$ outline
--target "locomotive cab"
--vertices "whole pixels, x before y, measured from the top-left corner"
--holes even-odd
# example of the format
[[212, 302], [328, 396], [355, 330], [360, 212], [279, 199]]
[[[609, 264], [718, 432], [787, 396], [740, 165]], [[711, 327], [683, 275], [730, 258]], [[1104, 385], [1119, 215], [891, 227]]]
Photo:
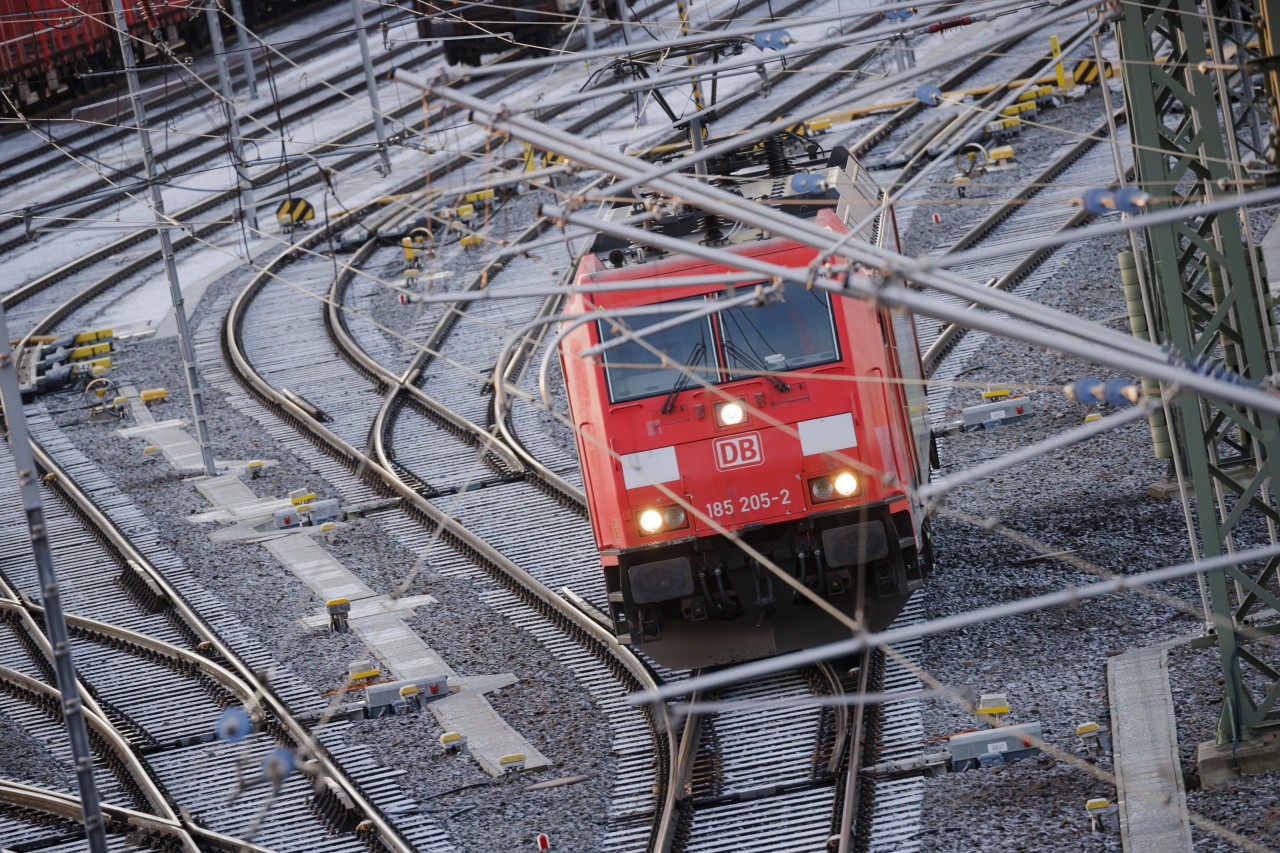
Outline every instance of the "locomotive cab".
[[[576, 293], [571, 308], [601, 314], [565, 336], [561, 356], [598, 549], [617, 636], [670, 668], [691, 668], [757, 658], [848, 637], [850, 628], [827, 608], [879, 630], [892, 621], [911, 593], [922, 585], [931, 562], [927, 528], [913, 490], [928, 473], [924, 391], [913, 323], [864, 302], [814, 289], [790, 286], [779, 295], [733, 266], [675, 254], [661, 257], [601, 236], [579, 266], [579, 284], [638, 283], [635, 288]], [[880, 240], [879, 191], [845, 150], [808, 166], [827, 175], [825, 190], [791, 193], [776, 156], [768, 166], [737, 165], [737, 185], [744, 195], [812, 219], [836, 238], [855, 227], [862, 240]], [[789, 267], [807, 267], [817, 250], [686, 210], [655, 226], [665, 232], [713, 242], [731, 253]], [[589, 360], [580, 353], [601, 343], [608, 347]]]

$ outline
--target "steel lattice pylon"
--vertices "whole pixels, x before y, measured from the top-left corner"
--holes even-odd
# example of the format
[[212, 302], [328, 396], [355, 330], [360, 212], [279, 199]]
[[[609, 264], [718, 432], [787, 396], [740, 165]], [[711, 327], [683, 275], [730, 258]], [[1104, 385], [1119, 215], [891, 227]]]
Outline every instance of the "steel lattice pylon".
[[[1153, 196], [1152, 208], [1185, 207], [1235, 194], [1249, 176], [1241, 164], [1265, 157], [1266, 140], [1248, 69], [1256, 9], [1239, 2], [1216, 2], [1201, 8], [1192, 0], [1162, 0], [1126, 3], [1118, 8], [1117, 27], [1137, 184]], [[1188, 211], [1188, 217], [1174, 225], [1146, 228], [1140, 252], [1146, 287], [1146, 308], [1153, 339], [1196, 363], [1222, 365], [1252, 382], [1264, 384], [1273, 373], [1273, 311], [1243, 213], [1205, 216]], [[1196, 496], [1199, 540], [1191, 545], [1205, 559], [1266, 538], [1275, 543], [1279, 521], [1273, 485], [1280, 470], [1280, 426], [1275, 418], [1166, 388], [1181, 474]], [[1207, 576], [1212, 624], [1221, 658], [1225, 694], [1218, 730], [1218, 744], [1247, 741], [1280, 724], [1280, 650], [1264, 639], [1280, 633], [1279, 558], [1262, 565], [1244, 565]]]

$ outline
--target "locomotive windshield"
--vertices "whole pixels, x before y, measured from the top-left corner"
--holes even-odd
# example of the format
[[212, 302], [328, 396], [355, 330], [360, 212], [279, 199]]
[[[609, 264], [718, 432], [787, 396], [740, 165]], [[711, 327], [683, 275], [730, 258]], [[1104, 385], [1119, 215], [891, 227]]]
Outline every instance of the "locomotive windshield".
[[[669, 358], [672, 364], [695, 368], [706, 368], [713, 359], [709, 319], [703, 317], [644, 335], [644, 344], [630, 339], [603, 353], [610, 400], [616, 403], [670, 392], [675, 389], [688, 386], [692, 382], [678, 366], [664, 367], [654, 349]], [[669, 312], [635, 315], [608, 321], [597, 321], [601, 340], [608, 341], [671, 319], [676, 316]], [[688, 310], [694, 310], [702, 299], [678, 301]], [[712, 381], [716, 380], [714, 373], [703, 370], [702, 375]]]
[[718, 314], [720, 333], [727, 367], [732, 379], [768, 372], [792, 370], [839, 360], [830, 298], [828, 294], [811, 290], [787, 289], [787, 299], [760, 306], [734, 307]]
[[[834, 362], [840, 360], [830, 296], [826, 293], [798, 289], [788, 292], [791, 298], [759, 306], [738, 306], [644, 334], [644, 343], [630, 339], [603, 352], [610, 402], [617, 403], [664, 394], [674, 395], [696, 383], [680, 367], [690, 368], [711, 384]], [[702, 298], [665, 302], [666, 311], [596, 321], [602, 343], [678, 318], [682, 312], [695, 310]], [[671, 366], [664, 366], [656, 350], [668, 359]]]

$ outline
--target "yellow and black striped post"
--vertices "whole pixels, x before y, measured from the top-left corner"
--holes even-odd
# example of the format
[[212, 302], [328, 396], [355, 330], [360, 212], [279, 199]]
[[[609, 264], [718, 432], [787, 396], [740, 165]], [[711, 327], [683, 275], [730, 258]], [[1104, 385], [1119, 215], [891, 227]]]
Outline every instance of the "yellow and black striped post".
[[[677, 0], [677, 7], [680, 20], [680, 35], [684, 37], [689, 35], [688, 16], [689, 11], [684, 0]], [[702, 99], [699, 80], [696, 76], [691, 79], [693, 97], [695, 108], [700, 114], [704, 107]], [[687, 58], [687, 65], [692, 70], [695, 65], [693, 56], [691, 53]]]

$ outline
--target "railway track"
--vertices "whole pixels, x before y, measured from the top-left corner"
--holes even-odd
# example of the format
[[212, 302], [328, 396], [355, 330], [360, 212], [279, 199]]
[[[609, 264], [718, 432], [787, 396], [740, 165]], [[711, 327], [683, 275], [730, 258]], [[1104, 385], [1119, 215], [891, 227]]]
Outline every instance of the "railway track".
[[[346, 361], [376, 386], [354, 396], [329, 368], [301, 376], [288, 361], [271, 355], [269, 346], [259, 345], [261, 371], [280, 377], [273, 384], [280, 388], [285, 381], [319, 410], [338, 412], [327, 426], [357, 447], [368, 431], [380, 467], [400, 473], [403, 482], [501, 552], [532, 568], [549, 588], [571, 587], [591, 602], [592, 621], [599, 626], [604, 601], [594, 560], [564, 562], [563, 553], [592, 554], [584, 524], [551, 523], [548, 539], [556, 543], [554, 553], [511, 534], [528, 527], [533, 518], [555, 518], [557, 501], [581, 508], [582, 500], [575, 487], [561, 481], [533, 459], [517, 460], [479, 426], [488, 412], [488, 400], [480, 392], [486, 373], [474, 372], [474, 383], [446, 375], [459, 364], [439, 354], [445, 340], [460, 353], [495, 352], [518, 315], [528, 316], [543, 300], [486, 303], [457, 324], [458, 314], [446, 307], [422, 351], [398, 377], [379, 363], [393, 358], [377, 335], [343, 309], [352, 277], [344, 274], [336, 279], [328, 297], [326, 334], [337, 342]], [[651, 832], [653, 805], [642, 792], [652, 786], [652, 768], [642, 763], [639, 772], [620, 779], [616, 801], [624, 805], [613, 817], [612, 826], [631, 828], [639, 815], [649, 819], [634, 829], [642, 835], [611, 831], [611, 849], [632, 850]], [[314, 307], [297, 298], [296, 289], [301, 281], [317, 294], [330, 268], [318, 259], [304, 259], [289, 275], [291, 288], [275, 288], [276, 297], [298, 308], [273, 301], [254, 310], [266, 317], [290, 317], [290, 325], [316, 323]], [[485, 268], [471, 283], [490, 287], [537, 280], [522, 277], [537, 265], [518, 259]], [[483, 447], [490, 469], [480, 474], [471, 456], [441, 450], [446, 431], [462, 435], [471, 445]], [[346, 265], [387, 266], [368, 259], [377, 249], [369, 242]], [[517, 528], [497, 507], [518, 506], [523, 523]], [[535, 479], [550, 496], [530, 495], [522, 479]], [[366, 429], [370, 409], [379, 399], [384, 394], [371, 431]], [[629, 99], [618, 99], [614, 109], [629, 107]], [[542, 226], [537, 224], [521, 236], [534, 236]], [[235, 313], [226, 327], [230, 330], [239, 322]], [[395, 440], [401, 429], [412, 441]], [[566, 535], [579, 543], [577, 548], [566, 545]], [[415, 386], [433, 389], [431, 397]], [[353, 334], [350, 325], [366, 328]], [[635, 725], [622, 720], [623, 730]]]
[[[718, 830], [722, 828], [715, 822], [711, 821], [707, 823], [714, 828], [710, 830], [710, 834], [716, 834]], [[508, 320], [503, 319], [494, 324], [500, 325], [504, 324], [511, 325]], [[911, 800], [912, 799], [918, 799], [918, 797], [914, 797], [909, 793], [905, 795], [905, 799]], [[420, 434], [420, 427], [414, 427], [416, 428], [410, 431], [416, 434]], [[911, 722], [900, 722], [899, 726], [904, 726], [909, 727]], [[468, 423], [475, 424], [475, 420], [473, 417], [472, 419], [468, 419]], [[456, 507], [458, 503], [454, 503], [452, 506]], [[501, 484], [495, 483], [492, 485], [499, 485]], [[808, 843], [808, 841], [804, 841], [804, 843]], [[868, 831], [868, 835], [871, 833]], [[432, 347], [434, 351], [434, 346]], [[687, 838], [686, 841], [687, 844]]]
[[[299, 844], [309, 849], [362, 850], [366, 845], [352, 830], [367, 820], [363, 835], [391, 850], [438, 849], [439, 827], [429, 820], [389, 821], [386, 816], [417, 810], [401, 791], [393, 771], [375, 766], [342, 742], [347, 721], [331, 721], [318, 729], [326, 703], [282, 667], [192, 578], [149, 521], [37, 410], [29, 414], [38, 463], [59, 500], [46, 506], [51, 537], [56, 537], [59, 572], [78, 671], [97, 716], [121, 730], [99, 753], [120, 784], [103, 789], [103, 800], [173, 820], [181, 813], [185, 824], [281, 850]], [[28, 556], [22, 553], [24, 525], [10, 500], [5, 525], [6, 574], [12, 586], [0, 599], [6, 625], [19, 642], [6, 645], [5, 667], [24, 666], [36, 681], [49, 679], [47, 650], [41, 650], [35, 625], [40, 586]], [[252, 710], [256, 729], [237, 745], [220, 742], [215, 733], [222, 710], [239, 704]], [[289, 773], [270, 794], [260, 763], [281, 748], [310, 773]], [[325, 811], [331, 791], [341, 791], [351, 808]], [[250, 833], [248, 815], [267, 802], [258, 828]], [[228, 794], [244, 786], [243, 799], [229, 800]], [[357, 767], [358, 780], [343, 767]], [[3, 482], [17, 482], [12, 470]], [[52, 733], [49, 744], [63, 741]]]
[[[467, 537], [474, 533], [467, 525], [455, 523], [440, 507], [447, 498], [450, 502], [447, 506], [467, 508], [465, 502], [486, 491], [514, 486], [528, 476], [529, 458], [535, 460], [543, 459], [546, 448], [531, 444], [522, 455], [515, 446], [503, 448], [498, 442], [488, 442], [487, 466], [483, 476], [485, 491], [477, 492], [456, 489], [452, 486], [443, 490], [437, 489], [428, 478], [407, 476], [411, 471], [422, 470], [423, 462], [407, 462], [397, 455], [384, 450], [378, 451], [380, 464], [374, 466], [369, 463], [370, 444], [364, 441], [359, 426], [369, 421], [354, 418], [349, 422], [336, 423], [331, 430], [328, 425], [308, 424], [306, 414], [299, 406], [254, 382], [255, 393], [273, 411], [283, 414], [286, 421], [318, 441], [323, 440], [337, 452], [344, 467], [362, 466], [366, 479], [376, 474], [377, 490], [390, 489], [404, 501], [413, 505], [415, 514], [428, 520], [426, 530], [430, 536], [441, 530], [445, 537], [456, 541], [461, 548], [478, 552], [480, 561], [491, 563], [511, 578], [501, 560], [505, 555], [492, 553], [492, 543], [484, 539]], [[381, 424], [392, 424], [389, 430], [384, 426], [379, 426], [374, 433], [382, 442], [390, 432], [389, 446], [399, 448], [405, 443], [394, 439], [394, 433], [399, 429], [418, 435], [429, 426], [437, 430], [441, 429], [440, 420], [447, 421], [446, 430], [468, 434], [474, 446], [482, 442], [481, 434], [488, 432], [488, 425], [480, 425], [494, 419], [485, 396], [474, 394], [481, 401], [478, 406], [475, 400], [457, 403], [455, 408], [446, 405], [435, 407], [413, 381], [437, 380], [442, 377], [430, 373], [430, 362], [448, 365], [447, 359], [424, 359], [424, 364], [414, 365], [397, 378], [396, 396], [413, 398], [407, 409], [401, 399], [399, 412], [391, 412], [380, 403], [375, 418], [381, 418]], [[750, 813], [751, 798], [738, 795], [736, 800], [724, 801], [725, 779], [751, 779], [745, 768], [739, 775], [720, 776], [719, 783], [714, 782], [715, 776], [705, 776], [706, 791], [716, 791], [716, 784], [720, 785], [719, 791], [703, 797], [705, 806], [723, 808], [725, 816], [730, 814], [729, 805], [741, 809], [739, 817]], [[571, 632], [579, 631], [588, 634], [601, 627], [588, 608], [575, 608], [579, 617], [563, 616]], [[554, 591], [557, 587], [544, 583], [539, 593], [537, 585], [531, 585], [520, 594], [542, 602], [539, 607], [560, 610], [550, 599], [562, 600]], [[572, 465], [543, 465], [565, 484], [557, 489], [571, 497], [570, 489], [574, 488]], [[476, 469], [474, 459], [465, 459], [454, 474], [435, 478], [450, 483], [472, 477]], [[627, 817], [633, 825], [632, 840], [648, 835], [650, 827], [639, 828], [640, 823], [636, 818], [644, 809], [638, 807]], [[659, 752], [658, 764], [675, 765], [671, 745], [667, 744]], [[325, 284], [335, 284], [330, 274], [327, 282], [322, 276], [307, 286], [313, 285], [316, 297], [326, 292]], [[734, 725], [729, 716], [711, 726], [722, 732], [734, 732]], [[344, 314], [340, 312], [329, 318], [330, 328], [341, 324]], [[519, 619], [519, 604], [511, 609], [512, 619]], [[389, 394], [390, 384], [379, 387], [378, 394]], [[500, 317], [491, 320], [495, 323], [510, 325], [510, 321]], [[203, 346], [207, 355], [212, 343], [207, 336]], [[360, 349], [377, 350], [376, 346], [362, 343]], [[823, 725], [808, 720], [804, 725], [811, 725], [817, 730]], [[453, 420], [441, 411], [448, 411], [462, 418]], [[472, 505], [479, 519], [479, 500]], [[432, 351], [438, 351], [440, 346], [434, 343], [428, 348]], [[363, 402], [360, 406], [362, 419], [367, 405]], [[510, 415], [512, 421], [519, 421], [522, 416]], [[508, 417], [495, 418], [500, 423], [505, 423]], [[828, 803], [826, 814], [830, 816], [833, 812]], [[344, 345], [344, 351], [351, 352], [350, 345]], [[615, 849], [635, 849], [621, 845]], [[432, 411], [429, 418], [421, 412]], [[413, 413], [414, 411], [420, 412], [415, 421]], [[383, 363], [376, 356], [373, 363]], [[521, 306], [522, 310], [537, 306]], [[477, 386], [484, 381], [477, 377]], [[682, 849], [701, 849], [693, 846]], [[644, 739], [636, 733], [637, 740]], [[404, 471], [395, 470], [399, 465]]]
[[[92, 299], [158, 267], [161, 261], [159, 249], [137, 251], [137, 246], [154, 239], [154, 228], [143, 228], [126, 234], [30, 280], [5, 295], [4, 302], [11, 326], [17, 332], [44, 315], [39, 304], [28, 314], [23, 306], [39, 294], [43, 300], [63, 300], [63, 318]], [[175, 222], [198, 223], [174, 235], [173, 245], [180, 264], [188, 250], [210, 246], [236, 224], [234, 216], [220, 212], [233, 210], [239, 190], [231, 189], [210, 194], [208, 198], [168, 213]], [[371, 119], [322, 143], [319, 149], [338, 150], [372, 138], [374, 125]], [[372, 150], [335, 159], [330, 169], [335, 172], [355, 170], [371, 162], [377, 156]], [[474, 88], [483, 97], [496, 96], [523, 79], [518, 73]], [[326, 183], [326, 173], [290, 177], [292, 192], [299, 193]], [[420, 107], [415, 101], [384, 113], [391, 123], [404, 123], [409, 116], [418, 114]], [[292, 172], [296, 167], [284, 164], [253, 176], [256, 184], [270, 183]], [[124, 260], [108, 274], [89, 285], [85, 280], [100, 265], [115, 260]], [[458, 165], [455, 160], [433, 169], [427, 179], [439, 178]], [[437, 112], [431, 121], [436, 127], [447, 121], [456, 111], [446, 108]], [[309, 99], [327, 93], [326, 87], [315, 85], [307, 88], [304, 93]], [[660, 0], [637, 14], [653, 14], [669, 5]], [[24, 245], [26, 238], [12, 238], [12, 249]], [[399, 189], [405, 192], [419, 187], [415, 182]], [[613, 29], [606, 29], [601, 36], [607, 36]]]
[[[78, 124], [75, 119], [43, 119], [37, 116], [27, 117], [19, 126], [25, 130], [8, 130], [4, 136], [11, 138], [20, 134], [32, 134], [53, 144], [36, 146], [0, 167], [0, 176], [10, 187], [38, 178], [64, 163], [68, 155], [97, 162], [103, 151], [132, 141], [137, 133], [126, 103], [118, 106], [129, 117], [118, 125], [103, 127], [99, 122], [91, 122], [58, 135], [51, 130], [66, 123]], [[147, 105], [149, 122], [158, 127], [171, 126], [200, 108], [200, 98], [218, 85], [213, 67], [207, 57], [189, 72], [196, 74], [203, 83], [193, 88], [185, 88]], [[300, 41], [279, 48], [282, 63], [302, 65], [350, 44], [350, 20], [345, 18]], [[274, 104], [248, 113], [245, 118], [246, 125], [260, 127], [276, 120]], [[379, 9], [366, 21], [371, 28], [394, 22], [395, 14]], [[302, 90], [279, 99], [278, 106], [284, 108], [303, 102], [314, 93]], [[136, 161], [113, 172], [116, 177], [141, 174], [142, 164]], [[233, 86], [244, 82], [244, 70], [238, 64], [230, 72]], [[224, 138], [229, 128], [224, 124], [204, 131], [209, 135]], [[343, 80], [361, 72], [359, 67], [353, 67], [338, 75]], [[22, 222], [0, 221], [0, 234]], [[55, 204], [73, 203], [77, 197], [71, 195], [54, 199]], [[166, 150], [168, 155], [182, 152], [177, 145]], [[37, 129], [43, 123], [48, 134]], [[200, 140], [191, 140], [189, 144], [199, 144]]]
[[[39, 331], [52, 326], [61, 321], [73, 317], [76, 310], [99, 294], [106, 291], [114, 282], [106, 282], [95, 288], [91, 287], [87, 292], [83, 289], [55, 311], [53, 315], [46, 317], [44, 321], [36, 325], [35, 330]], [[410, 804], [392, 802], [393, 811], [405, 811]], [[422, 839], [416, 839], [416, 846], [422, 849], [430, 849], [433, 845]], [[21, 296], [28, 298], [39, 291], [33, 287]], [[308, 843], [308, 849], [322, 849], [324, 845]], [[71, 477], [65, 474], [61, 476], [68, 482], [72, 482]], [[646, 682], [640, 681], [634, 685], [639, 687]], [[590, 632], [590, 622], [586, 622], [587, 631]], [[293, 816], [286, 814], [284, 819], [289, 819]], [[576, 630], [580, 632], [584, 629], [580, 626]], [[617, 702], [616, 694], [612, 700]], [[282, 815], [286, 810], [282, 809]], [[381, 773], [386, 774], [384, 769]], [[378, 816], [375, 811], [374, 816]], [[435, 835], [440, 835], [436, 831]]]
[[[692, 799], [682, 799], [681, 820], [669, 839], [673, 849], [740, 849], [748, 837], [762, 849], [814, 849], [815, 836], [778, 831], [777, 816], [785, 808], [756, 809], [736, 803], [720, 817], [714, 808], [700, 817]], [[923, 796], [919, 779], [881, 783], [873, 801], [869, 791], [865, 802], [844, 801], [842, 795], [834, 808], [828, 799], [827, 814], [833, 814], [830, 836], [840, 837], [846, 808], [856, 815], [853, 849], [874, 849], [902, 844], [906, 850], [920, 830], [918, 808]], [[546, 433], [556, 422], [540, 413], [536, 406], [515, 406], [494, 418], [516, 447], [529, 435], [532, 455], [538, 456], [571, 478], [577, 476], [569, 435], [553, 441]], [[871, 764], [881, 755], [897, 758], [918, 752], [923, 736], [918, 703], [903, 702], [876, 709], [876, 732], [864, 743]], [[1022, 209], [1018, 205], [1040, 191], [1039, 183], [1062, 174], [1081, 153], [1071, 151], [1031, 182], [1032, 186], [1005, 205], [969, 237], [956, 242], [957, 249], [967, 247], [986, 234], [998, 238], [993, 229]], [[902, 108], [869, 130], [861, 130], [856, 144], [862, 157], [873, 155], [877, 147], [890, 145], [899, 129], [911, 127], [923, 108], [919, 105]], [[875, 664], [886, 690], [903, 692], [920, 689], [921, 684], [909, 668], [896, 659]], [[517, 390], [506, 399], [539, 399], [534, 375], [522, 377], [517, 369], [500, 365], [494, 380]], [[967, 79], [988, 69], [990, 62], [979, 58], [945, 77], [941, 85], [948, 89], [962, 86]], [[819, 92], [821, 86], [806, 86], [777, 112], [784, 114]], [[897, 186], [929, 162], [924, 156], [915, 158], [893, 181]], [[1043, 58], [1008, 75], [1009, 80], [1031, 75], [1044, 62]], [[799, 801], [809, 799], [797, 792], [786, 803], [785, 814], [802, 810]], [[920, 619], [918, 602], [903, 611], [903, 624]], [[955, 332], [923, 327], [931, 342], [944, 333], [950, 338]], [[736, 824], [753, 825], [757, 832], [733, 833], [726, 828]], [[874, 788], [870, 781], [858, 776], [853, 790]], [[1045, 228], [1046, 219], [1035, 219], [1026, 230]], [[546, 353], [521, 355], [522, 359], [542, 360]], [[734, 839], [722, 848], [716, 846], [721, 836]], [[900, 650], [914, 660], [918, 647]], [[1025, 260], [1018, 265], [1024, 273], [1034, 261]], [[850, 772], [856, 777], [859, 762], [856, 758]], [[670, 786], [678, 791], [683, 783], [675, 780]], [[1006, 43], [997, 50], [1002, 53], [1013, 45]], [[710, 799], [701, 805], [724, 805]], [[769, 748], [757, 746], [758, 751], [765, 754]], [[1010, 281], [1018, 272], [1009, 272]]]
[[[58, 322], [73, 316], [76, 309], [101, 293], [108, 290], [114, 281], [100, 282], [97, 286], [82, 290], [35, 326], [35, 331], [55, 327]], [[194, 714], [171, 694], [166, 696], [160, 707], [169, 708], [185, 722], [189, 725], [203, 726], [207, 733], [211, 730], [208, 719], [201, 719], [202, 715]], [[378, 788], [380, 794], [387, 795], [389, 788], [384, 781], [388, 774], [387, 770], [365, 765], [363, 769], [367, 783]], [[391, 847], [396, 847], [398, 838], [381, 819], [380, 813], [373, 809], [363, 809], [357, 813], [360, 818], [366, 820], [373, 820], [381, 825], [381, 834], [391, 842]], [[280, 848], [301, 842], [309, 849], [325, 849], [328, 845], [318, 837], [308, 841], [303, 841], [304, 835], [298, 834], [287, 844], [279, 843]], [[274, 812], [272, 820], [295, 821], [297, 817], [291, 808], [281, 808]], [[358, 789], [352, 790], [350, 784], [346, 784], [347, 790], [342, 793], [350, 801], [364, 805], [364, 800]], [[400, 798], [391, 800], [390, 806], [394, 811], [401, 812], [412, 809], [412, 804]], [[411, 840], [412, 845], [420, 849], [429, 849], [435, 846], [430, 837], [423, 837]], [[305, 802], [305, 798], [296, 798], [296, 791], [283, 790], [282, 794], [286, 797], [288, 802]], [[76, 481], [76, 477], [64, 471], [58, 477], [59, 481], [69, 484]], [[327, 731], [326, 736], [336, 741], [341, 741], [341, 733], [332, 728]], [[223, 783], [227, 782], [225, 772], [214, 773], [210, 773], [216, 782]], [[29, 298], [39, 291], [35, 288], [30, 288], [18, 298]], [[319, 835], [326, 835], [329, 828], [322, 822], [318, 822]], [[427, 836], [439, 838], [442, 834], [432, 826]], [[264, 669], [269, 664], [269, 660], [259, 660], [255, 663]], [[74, 454], [74, 449], [66, 447], [58, 448], [65, 454]], [[161, 742], [159, 738], [148, 735], [149, 741]], [[202, 814], [202, 809], [192, 807], [193, 813]], [[213, 608], [212, 602], [204, 601], [205, 607]], [[154, 700], [156, 694], [152, 693], [145, 698]], [[181, 567], [168, 566], [171, 571]], [[91, 472], [85, 472], [87, 476], [93, 477]], [[423, 824], [421, 820], [409, 822]], [[366, 830], [364, 835], [371, 835], [370, 831]], [[367, 761], [356, 762], [367, 765]], [[189, 765], [183, 769], [189, 771]], [[370, 812], [366, 818], [365, 811]], [[337, 850], [343, 846], [339, 844]], [[342, 815], [337, 816], [342, 820]]]

